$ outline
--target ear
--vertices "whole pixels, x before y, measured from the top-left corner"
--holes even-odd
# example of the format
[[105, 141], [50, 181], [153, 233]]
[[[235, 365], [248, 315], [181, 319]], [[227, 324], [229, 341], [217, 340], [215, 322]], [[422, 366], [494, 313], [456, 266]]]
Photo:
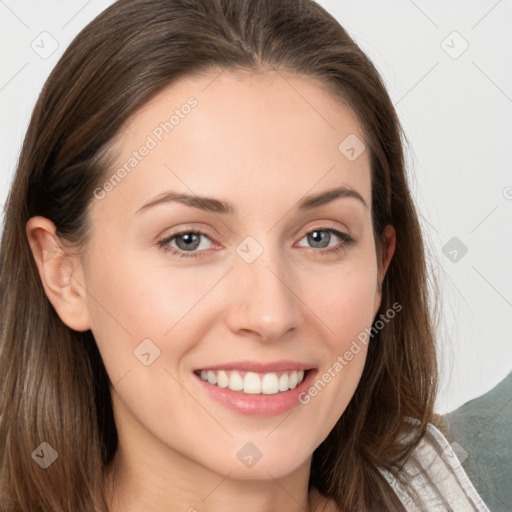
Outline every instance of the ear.
[[49, 220], [40, 216], [30, 218], [26, 225], [26, 231], [28, 239], [46, 295], [64, 324], [76, 331], [85, 331], [90, 329], [90, 323], [86, 299], [87, 293], [85, 288], [82, 267], [78, 256], [69, 253], [57, 235], [55, 225]]
[[381, 286], [392, 258], [395, 251], [396, 243], [396, 233], [394, 227], [389, 224], [385, 227], [384, 234], [383, 246], [382, 255], [382, 259], [380, 263], [379, 274], [379, 282]]
[[396, 233], [394, 227], [389, 224], [385, 228], [383, 237], [382, 248], [382, 256], [380, 261], [378, 261], [377, 295], [376, 306], [374, 313], [375, 315], [380, 307], [382, 296], [382, 284], [395, 250], [396, 244]]

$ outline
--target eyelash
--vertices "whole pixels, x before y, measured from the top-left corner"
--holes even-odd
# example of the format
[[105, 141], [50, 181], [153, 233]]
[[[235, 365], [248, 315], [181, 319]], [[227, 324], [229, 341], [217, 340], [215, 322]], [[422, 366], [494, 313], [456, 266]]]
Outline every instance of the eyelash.
[[[199, 254], [206, 251], [183, 251], [168, 245], [173, 239], [185, 234], [193, 234], [201, 236], [204, 236], [214, 242], [214, 240], [205, 233], [199, 231], [188, 229], [190, 230], [183, 230], [161, 240], [157, 243], [158, 247], [166, 253], [169, 253], [180, 258], [193, 258], [204, 257]], [[323, 231], [332, 233], [343, 241], [338, 245], [327, 249], [317, 249], [316, 252], [323, 256], [337, 255], [355, 243], [355, 239], [345, 233], [330, 227], [316, 227], [305, 233], [300, 239], [316, 231]], [[310, 248], [314, 250], [316, 248]]]

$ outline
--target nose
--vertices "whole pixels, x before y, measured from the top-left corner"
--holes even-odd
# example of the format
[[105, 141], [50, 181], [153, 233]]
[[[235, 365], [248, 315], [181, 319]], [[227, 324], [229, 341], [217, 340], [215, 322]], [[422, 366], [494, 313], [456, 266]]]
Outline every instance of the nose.
[[229, 308], [227, 319], [231, 331], [239, 335], [248, 336], [265, 341], [273, 341], [281, 338], [291, 331], [300, 327], [302, 321], [300, 293], [298, 280], [294, 277], [290, 267], [285, 270], [285, 263], [278, 257], [272, 257], [267, 249], [252, 264], [245, 261], [237, 256], [235, 266], [229, 277], [230, 296], [228, 300]]

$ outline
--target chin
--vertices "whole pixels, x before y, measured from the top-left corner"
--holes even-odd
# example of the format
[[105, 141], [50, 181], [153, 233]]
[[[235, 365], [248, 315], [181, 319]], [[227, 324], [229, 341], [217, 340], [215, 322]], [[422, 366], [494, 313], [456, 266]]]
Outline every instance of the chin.
[[310, 465], [312, 453], [306, 453], [302, 454], [297, 451], [295, 447], [290, 447], [289, 451], [282, 448], [278, 451], [267, 445], [267, 447], [258, 452], [253, 446], [245, 445], [242, 449], [237, 451], [235, 455], [235, 460], [231, 459], [223, 461], [222, 467], [217, 467], [216, 471], [221, 474], [228, 475], [231, 479], [250, 480], [266, 480], [274, 478], [279, 479], [296, 471], [305, 464]]

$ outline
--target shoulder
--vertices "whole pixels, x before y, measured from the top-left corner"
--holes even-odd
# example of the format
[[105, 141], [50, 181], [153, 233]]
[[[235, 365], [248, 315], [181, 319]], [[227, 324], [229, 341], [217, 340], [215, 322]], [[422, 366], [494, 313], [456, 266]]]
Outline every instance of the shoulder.
[[393, 488], [408, 511], [451, 511], [462, 512], [466, 511], [489, 512], [488, 508], [479, 495], [462, 467], [455, 453], [445, 437], [434, 425], [428, 423], [426, 432], [401, 470], [408, 484], [405, 489], [388, 471], [380, 470], [383, 475]]

